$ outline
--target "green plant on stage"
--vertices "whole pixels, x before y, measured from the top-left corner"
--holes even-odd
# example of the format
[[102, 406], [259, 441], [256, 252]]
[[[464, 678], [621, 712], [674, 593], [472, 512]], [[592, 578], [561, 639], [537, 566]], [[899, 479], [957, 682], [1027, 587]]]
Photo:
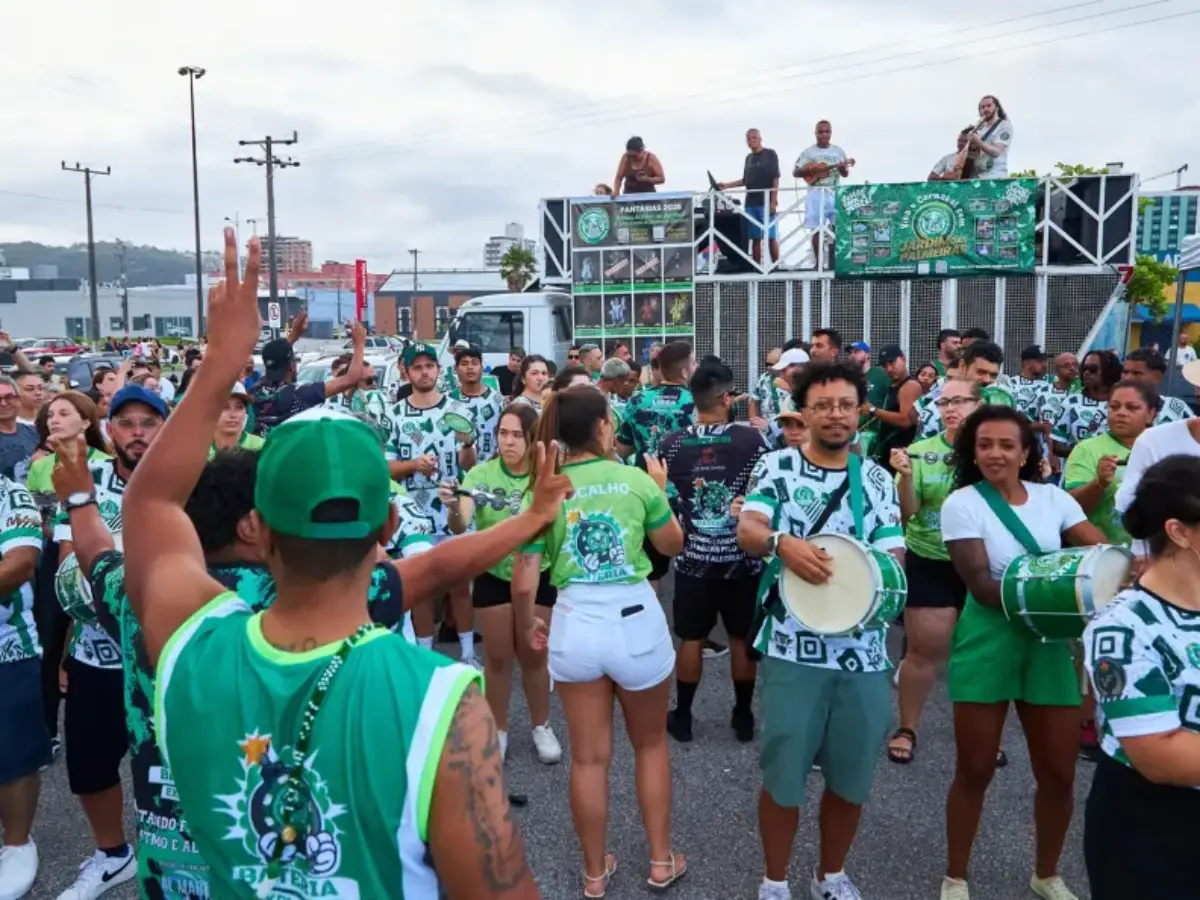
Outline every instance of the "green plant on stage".
[[536, 274], [537, 268], [536, 259], [532, 251], [519, 245], [513, 245], [506, 250], [500, 261], [500, 273], [507, 283], [510, 291], [519, 292], [532, 281]]
[[[1094, 167], [1083, 164], [1069, 164], [1058, 162], [1054, 164], [1057, 171], [1045, 174], [1061, 178], [1108, 174], [1108, 167]], [[1012, 174], [1010, 178], [1037, 178], [1041, 177], [1036, 169], [1028, 169]]]
[[1161, 321], [1173, 308], [1173, 300], [1167, 298], [1165, 291], [1175, 284], [1178, 273], [1177, 269], [1148, 255], [1137, 255], [1132, 275], [1126, 289], [1125, 298], [1127, 302], [1146, 306], [1152, 320], [1157, 323]]

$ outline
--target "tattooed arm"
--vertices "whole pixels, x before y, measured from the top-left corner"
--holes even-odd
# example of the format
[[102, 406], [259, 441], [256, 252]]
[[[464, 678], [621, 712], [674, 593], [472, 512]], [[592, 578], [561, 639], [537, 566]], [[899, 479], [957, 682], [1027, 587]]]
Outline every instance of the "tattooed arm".
[[541, 900], [525, 855], [524, 846], [513, 819], [504, 784], [503, 763], [495, 722], [479, 687], [473, 684], [462, 696], [449, 729], [436, 776], [428, 822], [428, 841], [441, 886], [448, 900]]

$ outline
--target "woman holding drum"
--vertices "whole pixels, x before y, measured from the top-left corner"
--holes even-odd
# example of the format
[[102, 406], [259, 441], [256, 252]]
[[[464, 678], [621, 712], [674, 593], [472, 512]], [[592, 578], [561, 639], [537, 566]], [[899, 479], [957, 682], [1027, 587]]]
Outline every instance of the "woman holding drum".
[[1200, 459], [1176, 454], [1153, 465], [1145, 473], [1123, 521], [1130, 536], [1148, 543], [1149, 562], [1140, 579], [1088, 625], [1084, 635], [1086, 661], [1100, 709], [1103, 757], [1099, 760], [1086, 808], [1084, 851], [1093, 900], [1123, 900], [1148, 893], [1170, 899], [1196, 896], [1196, 825], [1200, 808]]
[[1013, 408], [984, 405], [966, 420], [956, 442], [956, 486], [942, 507], [941, 528], [952, 563], [970, 591], [954, 635], [948, 674], [949, 695], [955, 706], [956, 771], [947, 801], [948, 867], [941, 891], [942, 900], [968, 900], [967, 870], [987, 788], [993, 776], [1009, 703], [1014, 703], [1025, 734], [1035, 780], [1036, 867], [1029, 888], [1045, 900], [1077, 900], [1057, 873], [1059, 860], [1072, 813], [1081, 701], [1079, 681], [1069, 644], [1044, 642], [1032, 634], [1023, 634], [1003, 611], [1002, 582], [1006, 567], [1014, 559], [1030, 554], [1050, 554], [1068, 545], [1102, 544], [1104, 536], [1088, 519], [1076, 500], [1060, 488], [1040, 483], [1040, 450], [1028, 418]]
[[905, 566], [908, 582], [908, 601], [903, 615], [907, 648], [898, 678], [899, 725], [889, 741], [888, 756], [893, 763], [907, 764], [914, 758], [919, 720], [935, 678], [937, 667], [948, 659], [952, 633], [966, 599], [967, 588], [952, 565], [942, 538], [940, 519], [942, 505], [952, 489], [955, 474], [953, 448], [960, 426], [981, 403], [981, 385], [961, 378], [947, 378], [934, 405], [945, 428], [939, 435], [891, 451], [890, 463], [897, 473], [896, 482], [906, 538]]
[[[550, 528], [515, 557], [512, 585], [514, 614], [535, 624], [530, 636], [534, 649], [549, 649], [549, 670], [557, 686], [569, 727], [571, 762], [569, 800], [584, 859], [584, 897], [603, 898], [617, 861], [607, 850], [609, 767], [612, 757], [614, 700], [619, 701], [635, 756], [635, 780], [650, 852], [650, 888], [666, 889], [687, 871], [684, 856], [670, 849], [671, 773], [666, 724], [676, 653], [664, 611], [648, 581], [653, 566], [644, 549], [646, 538], [661, 555], [674, 556], [683, 548], [684, 536], [665, 495], [666, 473], [655, 457], [647, 457], [647, 471], [613, 461], [614, 431], [607, 398], [589, 384], [563, 388], [548, 399], [538, 426], [537, 440], [556, 441], [565, 449], [561, 466], [575, 487]], [[551, 560], [550, 581], [558, 593], [547, 636], [545, 621], [533, 617], [543, 555]]]

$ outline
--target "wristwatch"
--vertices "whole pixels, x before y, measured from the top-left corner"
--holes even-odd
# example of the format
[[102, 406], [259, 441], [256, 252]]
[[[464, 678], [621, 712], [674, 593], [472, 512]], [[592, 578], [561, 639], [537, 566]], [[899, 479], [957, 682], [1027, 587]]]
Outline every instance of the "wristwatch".
[[781, 540], [786, 534], [783, 532], [777, 531], [772, 533], [767, 537], [766, 546], [770, 554], [774, 556], [778, 556], [778, 547]]
[[83, 508], [87, 506], [96, 504], [97, 502], [94, 494], [89, 492], [76, 492], [69, 495], [65, 502], [64, 507], [67, 512]]

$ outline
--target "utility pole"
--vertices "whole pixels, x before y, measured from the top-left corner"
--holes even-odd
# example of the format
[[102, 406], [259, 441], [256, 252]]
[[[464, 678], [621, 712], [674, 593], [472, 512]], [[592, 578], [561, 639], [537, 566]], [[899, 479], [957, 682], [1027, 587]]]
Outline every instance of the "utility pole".
[[415, 291], [419, 289], [418, 278], [418, 262], [420, 251], [419, 249], [410, 249], [408, 252], [413, 256], [413, 290]]
[[298, 133], [294, 130], [291, 139], [279, 139], [268, 136], [261, 140], [253, 141], [239, 140], [239, 146], [256, 146], [264, 148], [263, 158], [241, 157], [235, 159], [234, 163], [249, 163], [266, 167], [268, 239], [267, 239], [269, 272], [269, 298], [272, 303], [278, 302], [278, 254], [276, 244], [274, 194], [274, 168], [298, 167], [300, 163], [290, 158], [279, 158], [274, 155], [274, 147], [282, 145], [295, 145], [298, 141]]
[[177, 75], [189, 78], [189, 90], [193, 194], [196, 282], [196, 329], [193, 337], [198, 339], [204, 332], [204, 292], [202, 262], [200, 214], [198, 182], [198, 169], [194, 83], [206, 74], [206, 69], [195, 66], [182, 66], [177, 71]]
[[128, 336], [131, 329], [129, 311], [126, 254], [126, 247], [123, 241], [118, 239], [116, 243], [120, 275], [121, 305], [121, 316], [125, 335]]
[[64, 160], [60, 165], [63, 171], [83, 174], [85, 179], [85, 192], [87, 228], [89, 277], [90, 307], [90, 319], [89, 338], [94, 341], [98, 341], [100, 336], [97, 280], [92, 208], [91, 179], [93, 175], [111, 176], [111, 166], [106, 166], [105, 170], [92, 169], [88, 167], [81, 167], [77, 161], [73, 167], [68, 167]]

